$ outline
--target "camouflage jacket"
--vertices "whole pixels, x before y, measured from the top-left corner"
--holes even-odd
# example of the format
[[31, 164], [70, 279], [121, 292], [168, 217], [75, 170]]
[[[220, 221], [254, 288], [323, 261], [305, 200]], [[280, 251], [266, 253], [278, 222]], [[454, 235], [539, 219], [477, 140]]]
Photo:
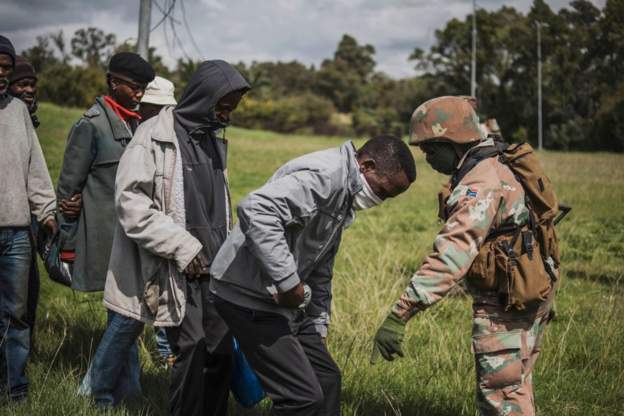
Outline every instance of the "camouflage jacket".
[[[527, 222], [529, 214], [524, 202], [525, 196], [522, 186], [515, 178], [511, 170], [496, 158], [490, 158], [480, 162], [461, 179], [448, 198], [447, 203], [447, 220], [435, 239], [432, 253], [425, 258], [420, 268], [413, 276], [408, 286], [400, 298], [392, 307], [392, 312], [406, 322], [417, 312], [425, 309], [440, 300], [457, 284], [464, 278], [490, 230], [511, 224], [522, 225]], [[493, 141], [489, 138], [475, 147], [493, 146]], [[459, 162], [458, 169], [467, 157], [466, 156]]]

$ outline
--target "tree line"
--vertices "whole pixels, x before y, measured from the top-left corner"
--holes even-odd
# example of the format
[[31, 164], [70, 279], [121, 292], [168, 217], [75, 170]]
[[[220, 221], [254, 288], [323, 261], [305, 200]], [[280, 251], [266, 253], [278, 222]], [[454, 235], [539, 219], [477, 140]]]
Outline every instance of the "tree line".
[[[478, 109], [481, 118], [496, 118], [507, 140], [537, 142], [537, 23], [541, 23], [544, 146], [552, 149], [624, 151], [624, 0], [607, 0], [602, 9], [587, 0], [575, 0], [555, 13], [543, 0], [535, 0], [526, 14], [506, 5], [495, 11], [478, 9], [477, 87]], [[411, 112], [423, 101], [439, 95], [467, 95], [470, 89], [472, 15], [462, 19], [452, 19], [442, 28], [435, 31], [435, 41], [427, 51], [416, 47], [407, 58], [414, 66], [414, 76], [396, 79], [376, 70], [375, 49], [371, 44], [362, 44], [348, 34], [343, 35], [332, 57], [323, 60], [318, 67], [295, 61], [238, 63], [237, 67], [254, 86], [234, 116], [234, 123], [240, 126], [286, 132], [370, 135], [383, 131], [406, 135]], [[67, 106], [88, 107], [93, 101], [93, 97], [106, 91], [104, 72], [107, 60], [115, 52], [135, 49], [135, 45], [117, 43], [116, 36], [93, 27], [77, 30], [67, 44], [63, 32], [39, 36], [35, 46], [23, 52], [40, 74], [40, 98]], [[174, 68], [169, 68], [155, 49], [151, 47], [148, 58], [157, 73], [172, 80], [179, 96], [199, 62], [179, 58]]]

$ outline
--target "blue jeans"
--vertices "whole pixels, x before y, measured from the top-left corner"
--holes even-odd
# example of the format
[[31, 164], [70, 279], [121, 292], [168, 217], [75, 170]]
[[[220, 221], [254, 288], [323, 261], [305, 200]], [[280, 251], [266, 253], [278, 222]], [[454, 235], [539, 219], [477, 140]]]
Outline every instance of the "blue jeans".
[[136, 320], [119, 314], [109, 310], [107, 327], [99, 344], [93, 359], [78, 391], [78, 395], [92, 395], [98, 407], [111, 407], [116, 405], [125, 398], [141, 396], [140, 373], [140, 368], [137, 343], [137, 339], [143, 330], [144, 324]]
[[40, 275], [37, 262], [37, 251], [36, 242], [39, 226], [35, 216], [32, 216], [31, 229], [32, 243], [32, 256], [29, 276], [28, 297], [26, 317], [28, 323], [31, 329], [31, 346], [34, 345], [34, 331], [36, 319], [36, 313], [39, 299], [40, 285]]
[[171, 347], [168, 341], [166, 333], [165, 328], [161, 327], [156, 327], [158, 328], [154, 328], [156, 337], [156, 342], [158, 351], [165, 363], [168, 357], [173, 354]]
[[0, 356], [0, 392], [8, 383], [8, 389], [11, 399], [17, 400], [25, 398], [28, 393], [28, 380], [25, 373], [26, 365], [30, 349], [30, 328], [26, 316], [28, 293], [28, 285], [32, 254], [31, 248], [30, 231], [28, 227], [6, 227], [0, 229]]

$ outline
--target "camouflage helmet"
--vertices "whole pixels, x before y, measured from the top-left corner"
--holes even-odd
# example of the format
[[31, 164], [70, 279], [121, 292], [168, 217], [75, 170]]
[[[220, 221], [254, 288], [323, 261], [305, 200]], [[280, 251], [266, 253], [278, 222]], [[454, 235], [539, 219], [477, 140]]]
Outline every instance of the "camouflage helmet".
[[471, 143], [485, 138], [479, 124], [478, 117], [473, 107], [476, 103], [469, 100], [467, 96], [445, 96], [432, 99], [420, 105], [413, 113], [410, 123], [410, 137], [409, 144], [417, 145], [423, 142], [432, 140], [443, 141], [448, 141], [459, 144]]

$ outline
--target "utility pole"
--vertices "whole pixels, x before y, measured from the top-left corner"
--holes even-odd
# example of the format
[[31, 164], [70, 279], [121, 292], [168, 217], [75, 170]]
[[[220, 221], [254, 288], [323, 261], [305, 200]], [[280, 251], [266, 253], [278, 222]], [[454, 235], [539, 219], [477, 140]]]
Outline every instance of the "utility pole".
[[140, 0], [139, 20], [138, 35], [137, 49], [138, 53], [142, 58], [146, 60], [148, 59], [149, 43], [150, 26], [151, 12], [151, 0]]
[[472, 47], [471, 70], [471, 96], [476, 97], [476, 56], [477, 36], [476, 7], [476, 0], [473, 0], [472, 28]]
[[537, 90], [538, 98], [538, 149], [541, 150], [543, 149], [543, 141], [542, 106], [542, 72], [541, 39], [541, 22], [537, 21], [536, 23], [537, 29], [537, 50], [538, 66], [537, 70], [538, 74], [538, 92]]

